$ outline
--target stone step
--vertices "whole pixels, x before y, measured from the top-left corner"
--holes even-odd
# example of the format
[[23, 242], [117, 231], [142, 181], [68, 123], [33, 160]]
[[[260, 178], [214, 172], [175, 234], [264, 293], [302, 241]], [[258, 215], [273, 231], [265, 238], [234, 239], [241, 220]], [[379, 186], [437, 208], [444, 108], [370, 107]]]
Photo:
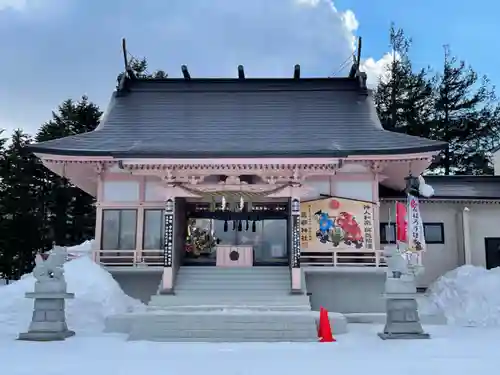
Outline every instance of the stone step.
[[255, 271], [254, 269], [240, 268], [231, 268], [213, 267], [208, 269], [204, 269], [200, 267], [194, 267], [195, 269], [191, 270], [187, 270], [181, 267], [177, 274], [186, 275], [201, 275], [205, 276], [234, 275], [241, 277], [252, 277], [256, 276], [270, 278], [275, 277], [286, 276], [290, 274], [289, 269], [277, 271]]
[[204, 267], [181, 267], [176, 277], [176, 289], [180, 289], [187, 288], [191, 289], [196, 288], [205, 289], [226, 287], [245, 289], [260, 288], [260, 289], [269, 288], [278, 288], [289, 289], [291, 284], [289, 269], [287, 267], [281, 268], [266, 267], [238, 268]]
[[179, 272], [186, 273], [193, 273], [197, 274], [204, 273], [217, 274], [215, 273], [234, 274], [242, 275], [247, 274], [289, 274], [290, 270], [288, 266], [280, 267], [227, 267], [205, 266], [184, 266], [179, 268]]
[[235, 306], [306, 306], [310, 309], [309, 297], [302, 295], [289, 295], [279, 296], [253, 295], [248, 294], [242, 295], [205, 295], [201, 294], [195, 295], [194, 294], [184, 295], [153, 295], [148, 305], [153, 306], [198, 306], [219, 306], [224, 305]]
[[[105, 321], [105, 332], [110, 333], [115, 333], [130, 334], [133, 325], [138, 322], [150, 324], [155, 324], [159, 322], [165, 322], [169, 325], [170, 317], [165, 318], [164, 315], [176, 315], [170, 312], [185, 315], [189, 315], [187, 310], [183, 311], [173, 311], [154, 311], [119, 314], [108, 316]], [[262, 321], [261, 317], [264, 312], [267, 316], [274, 314], [276, 318], [294, 314], [302, 314], [306, 316], [312, 316], [317, 327], [319, 320], [319, 311], [290, 312], [274, 311], [270, 312], [268, 311], [259, 313], [255, 311], [237, 310], [233, 309], [223, 313], [226, 315], [233, 314], [243, 314], [252, 315], [252, 317], [257, 317], [257, 321]], [[347, 333], [347, 320], [343, 314], [330, 312], [329, 315], [330, 324], [334, 335]], [[219, 311], [203, 310], [199, 310], [196, 312], [202, 312], [205, 317], [210, 318], [215, 315], [220, 315], [224, 312]], [[211, 325], [204, 326], [206, 331]], [[231, 321], [226, 320], [227, 324], [231, 324]], [[300, 322], [297, 327], [301, 327]], [[237, 320], [243, 320], [239, 318]]]
[[308, 305], [276, 305], [272, 306], [268, 305], [238, 305], [234, 304], [216, 305], [171, 305], [167, 306], [149, 305], [147, 307], [147, 311], [176, 311], [180, 312], [199, 311], [224, 311], [238, 309], [242, 310], [255, 311], [311, 311], [310, 306]]
[[204, 267], [181, 267], [176, 277], [174, 295], [156, 295], [152, 297], [145, 315], [136, 315], [126, 324], [115, 319], [115, 325], [125, 324], [129, 328], [120, 330], [129, 333], [129, 340], [171, 341], [186, 342], [231, 342], [254, 341], [266, 342], [293, 341], [317, 341], [316, 313], [311, 312], [309, 297], [305, 295], [290, 295], [291, 285], [289, 267], [261, 267], [239, 268]]
[[249, 289], [277, 289], [286, 290], [290, 291], [291, 287], [290, 283], [286, 281], [272, 282], [258, 281], [252, 280], [247, 283], [241, 281], [229, 282], [226, 280], [209, 281], [209, 280], [202, 281], [194, 280], [196, 281], [191, 280], [183, 282], [177, 282], [175, 286], [175, 290], [184, 289], [192, 289], [197, 288], [205, 290], [210, 289], [222, 288], [227, 289], [233, 289], [238, 288], [242, 290]]
[[174, 288], [176, 293], [185, 292], [203, 294], [209, 293], [220, 294], [225, 292], [230, 293], [262, 293], [282, 295], [290, 294], [291, 288], [287, 286], [271, 285], [253, 286], [255, 285], [241, 285], [229, 284], [220, 284], [194, 285], [178, 285]]
[[129, 340], [172, 341], [182, 341], [186, 340], [207, 342], [256, 341], [266, 342], [287, 341], [317, 341], [317, 331], [315, 317], [309, 312], [255, 312], [239, 311], [221, 312], [166, 312], [145, 314], [136, 318], [131, 327]]
[[215, 283], [227, 280], [233, 281], [235, 283], [242, 284], [253, 283], [257, 284], [274, 283], [290, 284], [290, 276], [283, 276], [270, 278], [258, 277], [239, 277], [236, 275], [212, 275], [208, 276], [198, 275], [182, 275], [176, 277], [177, 284], [186, 282], [203, 284], [204, 283]]
[[150, 337], [146, 339], [138, 339], [133, 336], [129, 336], [128, 341], [136, 341], [141, 340], [155, 342], [185, 343], [248, 343], [252, 342], [259, 343], [284, 343], [282, 342], [291, 343], [295, 343], [312, 342], [312, 339], [296, 338], [287, 338], [285, 339], [281, 337], [276, 338], [268, 337], [264, 339], [260, 338], [253, 338], [245, 337], [243, 340], [240, 336], [232, 337], [216, 337], [212, 336], [208, 338], [202, 339], [194, 336], [192, 337], [166, 337]]
[[286, 275], [274, 275], [271, 277], [266, 277], [257, 275], [253, 275], [241, 276], [230, 274], [232, 275], [226, 275], [222, 274], [218, 275], [187, 275], [183, 274], [181, 275], [177, 275], [176, 279], [177, 283], [182, 282], [211, 282], [217, 282], [223, 280], [231, 280], [235, 282], [242, 283], [248, 282], [263, 283], [273, 283], [286, 282], [290, 283], [290, 276]]
[[[156, 313], [146, 314], [149, 321], [159, 322], [167, 324], [191, 324], [194, 329], [203, 329], [204, 327], [198, 324], [206, 322], [207, 318], [213, 319], [214, 322], [221, 322], [228, 325], [244, 323], [247, 324], [260, 324], [264, 325], [275, 324], [279, 324], [273, 329], [285, 329], [291, 325], [304, 324], [309, 324], [311, 320], [316, 314], [315, 312], [296, 312], [292, 311], [288, 312], [268, 311], [252, 311], [241, 309], [230, 309], [226, 311], [209, 311], [205, 310], [195, 311], [160, 311]], [[269, 328], [274, 328], [270, 325]]]

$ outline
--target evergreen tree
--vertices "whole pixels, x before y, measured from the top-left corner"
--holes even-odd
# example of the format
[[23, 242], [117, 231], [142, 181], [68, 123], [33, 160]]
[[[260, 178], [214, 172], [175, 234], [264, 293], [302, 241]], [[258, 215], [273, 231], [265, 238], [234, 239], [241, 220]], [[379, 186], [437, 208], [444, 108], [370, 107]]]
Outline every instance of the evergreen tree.
[[481, 77], [469, 66], [464, 62], [451, 55], [449, 47], [445, 47], [443, 69], [437, 76], [437, 80], [431, 136], [432, 138], [448, 142], [449, 146], [436, 161], [433, 168], [446, 174], [487, 174], [492, 172], [490, 160], [490, 153], [498, 140], [500, 110], [494, 92], [490, 87], [486, 77]]
[[[95, 218], [94, 198], [73, 185], [63, 176], [59, 176], [44, 167], [42, 188], [45, 196], [45, 203], [44, 210], [46, 214], [44, 224], [48, 231], [48, 239], [52, 242], [65, 246], [75, 245], [92, 238], [94, 234]], [[51, 120], [42, 125], [36, 136], [36, 141], [40, 142], [83, 133], [95, 130], [99, 123], [102, 113], [99, 108], [84, 96], [79, 102], [67, 100], [60, 105], [57, 112], [53, 113]]]
[[[128, 64], [130, 68], [133, 72], [137, 78], [146, 79], [164, 79], [168, 77], [168, 75], [165, 71], [161, 70], [157, 70], [152, 73], [148, 73], [148, 63], [146, 58], [134, 58], [134, 57], [129, 60]], [[125, 73], [121, 72], [117, 78], [118, 84], [121, 80], [121, 79]]]
[[[11, 273], [11, 266], [6, 262], [10, 263], [8, 253], [8, 246], [7, 239], [3, 235], [7, 233], [8, 225], [8, 221], [9, 215], [6, 211], [4, 202], [3, 198], [5, 195], [4, 191], [5, 189], [5, 184], [0, 180], [0, 278], [4, 278], [8, 279]], [[5, 174], [5, 155], [6, 151], [5, 146], [7, 139], [2, 137], [4, 132], [3, 128], [0, 132], [0, 178]]]
[[429, 69], [423, 69], [415, 74], [409, 55], [412, 40], [407, 37], [402, 29], [397, 28], [392, 24], [389, 32], [390, 46], [393, 53], [393, 59], [387, 67], [386, 72], [380, 80], [375, 93], [375, 102], [380, 120], [384, 129], [419, 136], [429, 136], [428, 122], [432, 106], [432, 100], [433, 86], [431, 81], [428, 77]]
[[2, 218], [0, 222], [0, 272], [6, 279], [16, 279], [32, 269], [34, 254], [40, 250], [42, 232], [42, 216], [43, 196], [40, 191], [38, 182], [40, 178], [40, 164], [33, 154], [27, 150], [26, 146], [31, 142], [31, 138], [20, 130], [16, 130], [13, 134], [9, 145], [4, 149], [0, 167], [0, 199], [2, 211]]

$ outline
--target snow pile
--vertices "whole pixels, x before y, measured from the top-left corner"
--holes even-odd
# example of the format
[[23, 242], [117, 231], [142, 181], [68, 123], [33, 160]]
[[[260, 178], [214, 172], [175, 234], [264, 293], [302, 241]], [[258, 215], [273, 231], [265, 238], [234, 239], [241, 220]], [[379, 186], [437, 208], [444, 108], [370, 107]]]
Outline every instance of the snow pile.
[[[88, 240], [79, 245], [68, 247], [66, 248], [68, 255], [68, 259], [74, 259], [83, 256], [91, 257], [92, 255], [92, 251], [94, 243], [95, 240]], [[50, 250], [49, 253], [51, 252]]]
[[[102, 332], [105, 318], [110, 315], [134, 311], [142, 311], [146, 308], [142, 303], [126, 295], [122, 290], [111, 274], [87, 257], [82, 257], [67, 262], [64, 266], [68, 292], [75, 293], [75, 299], [67, 301], [66, 316], [70, 329], [80, 332]], [[25, 292], [33, 292], [35, 280], [31, 273], [17, 281], [0, 289], [0, 331], [21, 332], [27, 330], [33, 310], [33, 300], [24, 297]]]
[[458, 268], [447, 273], [436, 281], [429, 289], [425, 309], [442, 311], [448, 320], [449, 324], [464, 326], [496, 326], [500, 325], [500, 267], [490, 270], [484, 268], [466, 265]]

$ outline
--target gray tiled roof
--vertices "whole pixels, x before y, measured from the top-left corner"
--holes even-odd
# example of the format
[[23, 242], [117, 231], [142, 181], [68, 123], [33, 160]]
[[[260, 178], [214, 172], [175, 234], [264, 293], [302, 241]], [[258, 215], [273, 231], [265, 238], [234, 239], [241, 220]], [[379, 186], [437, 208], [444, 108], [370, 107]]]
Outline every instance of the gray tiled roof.
[[32, 145], [31, 149], [36, 152], [73, 155], [113, 155], [119, 157], [246, 157], [325, 156], [329, 157], [366, 154], [390, 154], [423, 152], [443, 149], [444, 143], [383, 130], [378, 119], [370, 92], [359, 87], [357, 79], [318, 79], [195, 79], [137, 80], [129, 82], [129, 91], [114, 94], [106, 114], [97, 131]]
[[[500, 199], [500, 176], [425, 176], [425, 182], [434, 188], [435, 192], [434, 199]], [[405, 195], [401, 192], [395, 191], [386, 187], [381, 186], [379, 192], [381, 198], [399, 198]]]

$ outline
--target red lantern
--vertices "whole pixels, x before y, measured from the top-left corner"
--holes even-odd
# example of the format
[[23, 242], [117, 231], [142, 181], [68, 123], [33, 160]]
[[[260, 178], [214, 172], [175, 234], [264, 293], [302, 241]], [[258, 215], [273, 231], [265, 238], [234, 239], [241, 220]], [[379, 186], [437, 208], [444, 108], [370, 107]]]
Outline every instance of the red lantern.
[[330, 204], [330, 208], [333, 210], [338, 210], [340, 206], [340, 202], [334, 199], [332, 200], [331, 200]]

